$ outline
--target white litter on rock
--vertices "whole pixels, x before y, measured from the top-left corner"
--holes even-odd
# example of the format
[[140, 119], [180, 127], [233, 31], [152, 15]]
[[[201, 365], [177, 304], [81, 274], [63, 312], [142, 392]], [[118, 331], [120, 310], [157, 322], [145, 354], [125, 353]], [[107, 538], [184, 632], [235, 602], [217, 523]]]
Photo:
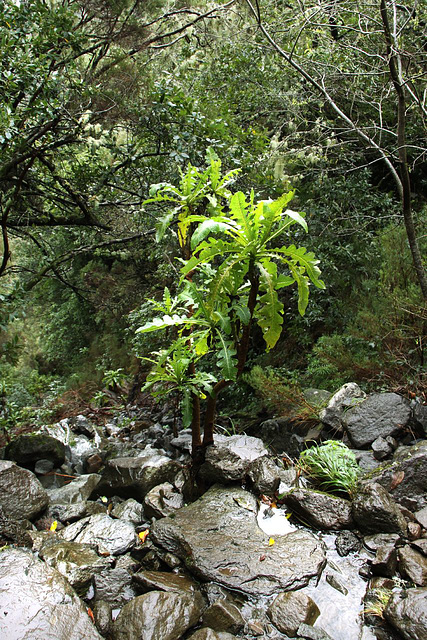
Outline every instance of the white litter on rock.
[[285, 511], [280, 509], [270, 507], [266, 504], [261, 503], [257, 518], [257, 523], [261, 530], [269, 536], [279, 536], [286, 535], [296, 530], [296, 527], [290, 523]]

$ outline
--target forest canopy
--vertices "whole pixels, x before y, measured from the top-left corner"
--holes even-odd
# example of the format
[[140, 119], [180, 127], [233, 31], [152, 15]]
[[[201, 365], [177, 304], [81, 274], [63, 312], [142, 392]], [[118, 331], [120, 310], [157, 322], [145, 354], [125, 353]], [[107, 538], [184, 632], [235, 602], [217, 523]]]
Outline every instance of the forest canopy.
[[[62, 402], [109, 402], [104, 389], [141, 387], [150, 368], [144, 359], [165, 347], [162, 337], [136, 331], [150, 320], [150, 300], [161, 302], [166, 288], [175, 297], [181, 263], [175, 259], [178, 227], [171, 224], [170, 233], [159, 233], [170, 209], [168, 201], [153, 197], [152, 185], [178, 184], [191, 166], [206, 172], [211, 157], [221, 158], [223, 172], [233, 172], [233, 192], [253, 193], [253, 202], [274, 201], [292, 191], [292, 209], [303, 213], [310, 237], [296, 224], [294, 243], [306, 242], [322, 268], [324, 288], [310, 285], [310, 301], [303, 316], [298, 313], [299, 284], [278, 289], [278, 303], [283, 327], [275, 349], [264, 354], [261, 326], [253, 330], [238, 393], [226, 392], [224, 402], [235, 409], [248, 390], [270, 389], [269, 402], [276, 389], [315, 387], [333, 390], [352, 379], [365, 387], [420, 394], [425, 391], [426, 298], [427, 78], [426, 12], [422, 2], [397, 3], [393, 0], [350, 2], [255, 0], [206, 1], [108, 0], [4, 0], [0, 7], [0, 203], [1, 225], [0, 282], [0, 364], [1, 426], [8, 429], [21, 422], [41, 421]], [[221, 215], [231, 212], [230, 202]]]

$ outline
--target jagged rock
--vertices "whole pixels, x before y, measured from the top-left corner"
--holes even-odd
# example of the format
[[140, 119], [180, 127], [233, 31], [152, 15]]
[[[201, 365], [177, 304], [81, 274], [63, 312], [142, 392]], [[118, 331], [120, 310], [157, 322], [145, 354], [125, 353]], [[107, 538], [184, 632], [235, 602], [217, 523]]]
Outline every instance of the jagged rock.
[[34, 473], [38, 475], [44, 475], [48, 473], [53, 470], [55, 466], [53, 461], [46, 459], [40, 459], [35, 463], [34, 468]]
[[353, 518], [362, 531], [370, 533], [388, 532], [393, 533], [393, 532], [406, 533], [406, 521], [401, 512], [398, 506], [388, 492], [380, 485], [376, 483], [362, 485], [358, 490], [353, 500]]
[[367, 451], [355, 449], [351, 449], [355, 456], [357, 462], [360, 468], [364, 472], [372, 472], [379, 468], [379, 462], [374, 456], [373, 451]]
[[129, 521], [136, 525], [142, 523], [144, 520], [144, 510], [142, 505], [137, 501], [133, 499], [129, 499], [119, 504], [114, 507], [111, 513], [113, 516], [120, 519]]
[[402, 591], [402, 592], [393, 594], [386, 607], [384, 613], [386, 620], [394, 627], [395, 627], [405, 640], [424, 640], [427, 636], [427, 588], [416, 588]]
[[421, 538], [412, 542], [411, 541], [411, 546], [421, 553], [425, 556], [427, 556], [427, 538]]
[[104, 601], [100, 600], [95, 603], [93, 608], [93, 612], [95, 620], [96, 627], [100, 633], [104, 636], [108, 637], [111, 631], [112, 625], [112, 608], [110, 604]]
[[55, 467], [59, 467], [65, 460], [65, 448], [62, 442], [50, 436], [41, 434], [32, 434], [30, 435], [20, 435], [7, 445], [5, 452], [5, 459], [14, 461], [21, 466], [33, 469], [35, 464], [38, 460], [45, 459], [50, 460]]
[[[304, 429], [302, 425], [296, 425], [288, 419], [283, 417], [265, 420], [261, 425], [257, 425], [253, 430], [259, 438], [275, 451], [279, 453], [284, 452], [291, 457], [298, 457], [301, 452], [305, 447], [305, 436], [309, 426]], [[299, 430], [303, 431], [300, 434]]]
[[286, 505], [303, 519], [308, 521], [311, 525], [319, 529], [328, 530], [350, 529], [354, 524], [352, 514], [352, 507], [350, 501], [345, 499], [321, 492], [301, 488], [299, 489], [294, 489], [283, 497]]
[[374, 456], [376, 460], [380, 461], [388, 457], [394, 450], [392, 444], [387, 440], [390, 439], [390, 435], [387, 439], [381, 436], [380, 436], [373, 441], [371, 446]]
[[368, 476], [371, 481], [379, 483], [391, 494], [395, 501], [412, 511], [416, 511], [421, 509], [427, 505], [427, 441], [421, 441], [415, 445], [408, 447], [401, 447], [395, 451], [393, 462], [378, 469]]
[[209, 447], [206, 452], [206, 458], [200, 470], [201, 477], [206, 481], [211, 483], [216, 482], [237, 482], [243, 480], [249, 470], [252, 463], [259, 458], [269, 454], [261, 439], [249, 436], [241, 435], [228, 436], [217, 435], [215, 438], [215, 444]]
[[357, 403], [366, 398], [366, 394], [362, 391], [356, 383], [347, 383], [332, 396], [329, 401], [327, 407], [320, 412], [320, 420], [325, 424], [335, 430], [341, 431], [343, 427], [342, 422], [344, 414], [349, 408], [354, 407]]
[[371, 568], [372, 574], [391, 578], [395, 573], [397, 565], [397, 553], [394, 545], [386, 545], [378, 547], [375, 557], [371, 563]]
[[113, 625], [113, 640], [135, 640], [139, 638], [146, 640], [178, 640], [190, 628], [197, 623], [202, 612], [203, 600], [200, 594], [182, 594], [153, 591], [135, 598], [124, 606]]
[[96, 600], [101, 600], [117, 607], [121, 606], [135, 598], [137, 594], [133, 587], [132, 576], [126, 568], [115, 567], [114, 569], [110, 569], [99, 572], [94, 576], [94, 583]]
[[78, 521], [65, 527], [59, 534], [66, 540], [96, 545], [101, 552], [107, 552], [113, 555], [117, 555], [124, 554], [136, 544], [136, 537], [134, 526], [129, 522], [119, 520], [115, 520], [104, 514], [98, 514]]
[[89, 474], [98, 473], [103, 465], [103, 459], [101, 455], [97, 453], [95, 453], [86, 458], [84, 466], [84, 473]]
[[72, 481], [60, 488], [52, 489], [48, 491], [51, 504], [70, 504], [88, 500], [91, 495], [101, 480], [101, 476], [97, 474], [90, 474], [86, 475], [82, 475], [72, 480]]
[[232, 633], [236, 633], [244, 627], [244, 620], [237, 606], [223, 598], [218, 600], [213, 604], [203, 613], [202, 624], [216, 631], [228, 631]]
[[254, 496], [240, 488], [226, 488], [215, 486], [195, 502], [181, 509], [172, 517], [163, 518], [154, 523], [150, 531], [151, 540], [181, 558], [191, 572], [205, 580], [212, 581], [251, 594], [261, 594], [270, 595], [282, 589], [297, 589], [306, 585], [312, 576], [319, 575], [325, 563], [324, 545], [307, 532], [299, 530], [276, 538], [274, 546], [268, 546], [269, 537], [260, 530], [256, 522], [257, 503]]
[[144, 506], [148, 517], [160, 518], [170, 515], [184, 506], [184, 499], [181, 493], [177, 492], [172, 484], [167, 482], [154, 487], [146, 495], [144, 499]]
[[400, 573], [418, 586], [423, 587], [427, 587], [427, 558], [421, 553], [408, 545], [398, 550], [399, 568]]
[[150, 591], [183, 592], [193, 593], [199, 590], [198, 584], [185, 575], [158, 571], [141, 571], [133, 575], [133, 580], [139, 591], [145, 593]]
[[7, 460], [0, 460], [0, 501], [5, 515], [13, 519], [21, 520], [25, 519], [34, 520], [41, 512], [45, 510], [49, 502], [48, 495], [35, 475], [30, 471], [17, 466], [15, 463]]
[[348, 590], [340, 581], [334, 574], [327, 573], [325, 577], [326, 581], [330, 586], [344, 595], [348, 595]]
[[320, 611], [312, 599], [307, 595], [301, 592], [290, 592], [279, 594], [268, 608], [267, 615], [279, 631], [291, 637], [296, 635], [298, 629], [302, 623], [314, 624], [320, 613]]
[[83, 640], [103, 640], [90, 619], [83, 604], [65, 578], [55, 569], [48, 566], [29, 551], [8, 548], [0, 552], [0, 637], [9, 640]]
[[161, 455], [150, 455], [152, 456], [115, 458], [107, 462], [102, 474], [102, 479], [98, 489], [101, 493], [121, 495], [126, 498], [133, 497], [138, 500], [142, 501], [147, 493], [154, 487], [165, 482], [172, 482], [181, 467], [179, 463]]
[[399, 535], [394, 533], [382, 533], [378, 534], [370, 535], [364, 537], [364, 544], [369, 551], [375, 552], [382, 546], [395, 546], [400, 543], [401, 539]]
[[39, 552], [40, 557], [50, 566], [58, 570], [67, 580], [80, 596], [84, 596], [91, 583], [93, 576], [111, 566], [112, 558], [100, 557], [90, 545], [71, 542], [66, 542], [57, 536], [52, 536], [48, 534], [45, 538]]
[[253, 485], [253, 491], [257, 494], [266, 494], [272, 496], [278, 488], [280, 483], [280, 470], [274, 462], [269, 457], [263, 456], [252, 463], [249, 469], [248, 475]]
[[95, 438], [96, 430], [93, 424], [83, 415], [78, 415], [74, 417], [68, 418], [68, 423], [71, 428], [75, 433], [84, 435], [90, 438]]
[[410, 406], [408, 401], [395, 393], [376, 393], [368, 396], [364, 401], [349, 409], [345, 414], [343, 418], [343, 424], [354, 446], [360, 448], [370, 445], [379, 437], [394, 436], [400, 433], [410, 420], [411, 414]]
[[422, 509], [418, 511], [414, 514], [417, 521], [423, 528], [427, 530], [427, 506]]
[[79, 501], [79, 502], [68, 504], [55, 504], [49, 505], [47, 513], [50, 516], [54, 519], [58, 520], [63, 523], [70, 523], [86, 517], [101, 513], [106, 513], [107, 511], [106, 505], [100, 504], [99, 502], [89, 501]]
[[187, 640], [237, 640], [236, 636], [226, 632], [216, 632], [212, 629], [206, 627], [201, 629], [200, 629], [190, 636]]
[[342, 557], [346, 556], [352, 552], [358, 552], [361, 547], [361, 543], [359, 539], [355, 534], [350, 531], [344, 530], [339, 533], [336, 538], [335, 544], [338, 554]]
[[32, 547], [32, 541], [30, 533], [28, 530], [33, 527], [29, 520], [23, 520], [12, 518], [6, 515], [0, 503], [0, 547], [13, 543], [19, 546], [25, 546]]

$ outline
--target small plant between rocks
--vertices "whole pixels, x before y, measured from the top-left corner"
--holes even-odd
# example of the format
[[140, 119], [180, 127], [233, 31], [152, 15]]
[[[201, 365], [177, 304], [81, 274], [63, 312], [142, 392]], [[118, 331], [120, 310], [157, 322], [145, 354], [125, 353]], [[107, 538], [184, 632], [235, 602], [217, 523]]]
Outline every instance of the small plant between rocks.
[[299, 458], [298, 465], [300, 469], [318, 484], [320, 488], [328, 492], [335, 493], [346, 493], [351, 497], [355, 492], [360, 474], [360, 470], [358, 466], [354, 453], [342, 442], [333, 440], [329, 440], [320, 445], [316, 445], [302, 452]]

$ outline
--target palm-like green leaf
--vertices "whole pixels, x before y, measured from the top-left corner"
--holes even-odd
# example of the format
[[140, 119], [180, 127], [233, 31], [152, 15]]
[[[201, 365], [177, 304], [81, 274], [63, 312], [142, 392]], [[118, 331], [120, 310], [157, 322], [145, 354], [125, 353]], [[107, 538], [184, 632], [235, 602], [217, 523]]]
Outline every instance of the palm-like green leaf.
[[274, 347], [281, 334], [283, 321], [283, 305], [278, 298], [277, 287], [277, 265], [271, 261], [265, 260], [259, 264], [260, 276], [260, 288], [264, 293], [259, 300], [259, 307], [257, 310], [258, 323], [263, 332], [263, 336], [267, 346], [267, 351]]

